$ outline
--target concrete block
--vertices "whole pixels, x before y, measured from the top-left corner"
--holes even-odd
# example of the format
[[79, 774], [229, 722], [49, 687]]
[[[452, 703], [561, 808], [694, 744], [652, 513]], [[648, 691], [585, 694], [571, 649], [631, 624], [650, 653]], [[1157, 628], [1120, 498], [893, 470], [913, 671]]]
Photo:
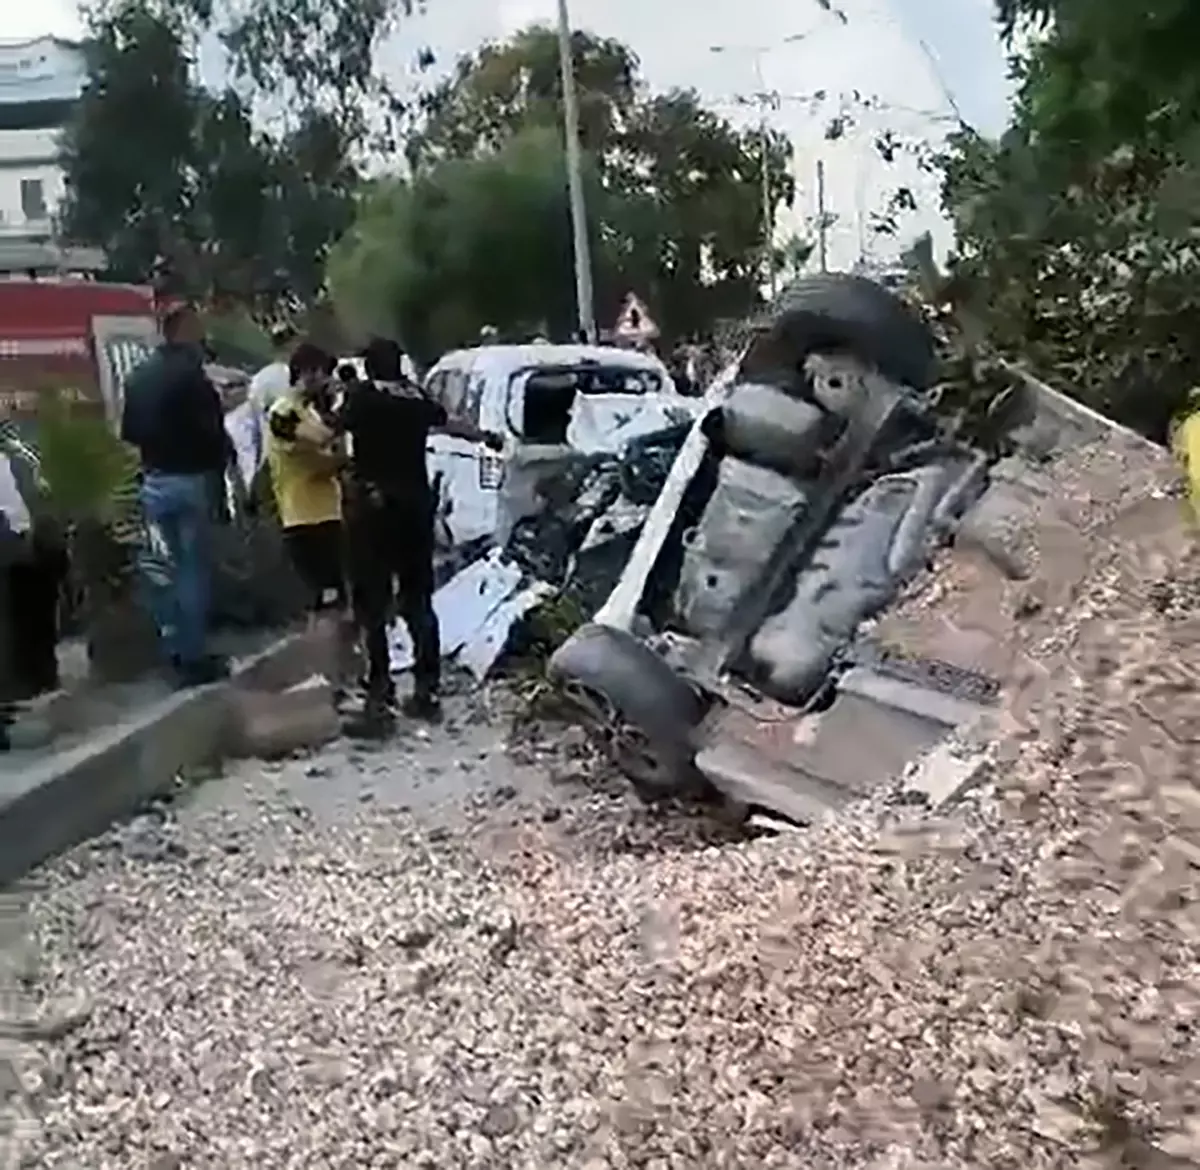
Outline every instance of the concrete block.
[[983, 776], [991, 757], [986, 749], [970, 748], [948, 739], [937, 745], [916, 763], [910, 775], [905, 777], [905, 789], [924, 794], [930, 808], [936, 809], [945, 806], [964, 794]]
[[[45, 860], [107, 829], [112, 823], [136, 812], [146, 801], [171, 791], [180, 772], [227, 757], [236, 745], [242, 724], [242, 701], [235, 696], [263, 688], [262, 682], [274, 682], [281, 691], [312, 676], [313, 644], [303, 635], [285, 637], [240, 666], [233, 680], [167, 695], [122, 715], [70, 748], [23, 762], [0, 757], [0, 886], [12, 884]], [[262, 742], [283, 743], [288, 736], [312, 742], [319, 726], [322, 734], [336, 733], [336, 715], [327, 686], [323, 693], [287, 700], [283, 714], [269, 712], [251, 721]], [[272, 706], [269, 700], [257, 705], [249, 701], [257, 713]]]
[[41, 862], [106, 829], [111, 823], [137, 811], [146, 801], [171, 789], [177, 776], [186, 769], [219, 758], [227, 741], [228, 708], [225, 687], [218, 685], [174, 694], [120, 721], [73, 748], [46, 757], [3, 777], [0, 808], [0, 886], [14, 882]]

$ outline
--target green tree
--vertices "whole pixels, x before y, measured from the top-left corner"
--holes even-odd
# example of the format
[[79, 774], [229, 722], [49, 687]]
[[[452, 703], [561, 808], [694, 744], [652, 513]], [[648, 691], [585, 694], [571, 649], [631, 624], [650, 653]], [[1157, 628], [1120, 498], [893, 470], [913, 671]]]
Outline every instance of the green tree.
[[114, 271], [124, 277], [145, 278], [158, 258], [180, 251], [178, 226], [190, 219], [193, 192], [191, 178], [195, 157], [193, 136], [199, 96], [191, 80], [191, 68], [178, 27], [132, 4], [119, 9], [94, 25], [84, 49], [89, 80], [75, 115], [62, 136], [62, 159], [67, 181], [67, 197], [62, 213], [62, 233], [72, 241], [104, 247]]
[[[571, 236], [562, 147], [555, 133], [536, 128], [506, 141], [496, 152], [477, 159], [453, 159], [406, 179], [392, 178], [377, 182], [363, 199], [356, 222], [335, 249], [329, 267], [329, 283], [334, 302], [346, 323], [358, 333], [400, 331], [414, 353], [427, 360], [449, 347], [474, 341], [485, 324], [507, 333], [527, 333], [545, 327], [561, 333], [573, 327], [574, 302], [560, 292], [572, 288]], [[607, 279], [609, 250], [597, 230], [592, 239], [598, 279]], [[603, 208], [606, 195], [592, 172], [587, 183], [594, 207]]]
[[[189, 50], [194, 50], [202, 36], [217, 37], [225, 51], [228, 67], [240, 93], [248, 93], [271, 114], [314, 108], [335, 113], [339, 120], [365, 133], [365, 116], [381, 107], [389, 109], [395, 100], [376, 61], [380, 43], [413, 8], [412, 0], [136, 0], [136, 8], [184, 33]], [[130, 0], [85, 0], [84, 7], [92, 27], [105, 25], [131, 6]]]
[[[374, 50], [404, 4], [327, 0], [319, 14], [307, 0], [263, 0], [252, 5], [215, 8], [208, 0], [119, 0], [92, 8], [86, 48], [89, 82], [63, 143], [68, 190], [60, 225], [65, 238], [105, 248], [116, 276], [145, 281], [154, 273], [171, 289], [194, 296], [232, 297], [271, 310], [282, 300], [309, 302], [320, 294], [328, 248], [350, 224], [360, 173], [356, 160], [367, 143], [373, 109], [389, 110], [386, 87], [374, 67]], [[232, 86], [216, 93], [200, 85], [192, 60], [200, 37], [216, 33], [228, 49]], [[290, 111], [287, 120], [274, 117], [282, 107]]]
[[[703, 107], [694, 93], [651, 94], [640, 77], [636, 57], [620, 43], [577, 32], [573, 38], [581, 112], [581, 140], [597, 192], [588, 204], [593, 233], [601, 246], [597, 266], [597, 308], [602, 319], [614, 315], [621, 300], [632, 288], [646, 300], [669, 335], [704, 329], [715, 318], [745, 313], [755, 306], [766, 269], [763, 186], [764, 152], [772, 217], [794, 197], [789, 145], [779, 135], [740, 130]], [[548, 142], [561, 137], [562, 95], [556, 34], [537, 26], [461, 60], [450, 78], [423, 101], [420, 123], [409, 139], [408, 156], [414, 175], [434, 179], [446, 167], [459, 162], [485, 162], [515, 139], [540, 130]], [[560, 284], [561, 261], [540, 275], [542, 304], [555, 307], [567, 299], [570, 279]], [[565, 181], [560, 169], [556, 181], [561, 190]]]
[[[531, 126], [560, 127], [562, 123], [562, 84], [557, 33], [549, 28], [534, 26], [518, 33], [508, 41], [487, 44], [476, 53], [460, 57], [451, 76], [421, 100], [421, 122], [409, 138], [406, 149], [411, 164], [417, 169], [448, 160], [474, 157], [496, 149], [516, 133]], [[572, 53], [579, 99], [581, 143], [586, 151], [599, 154], [619, 136], [621, 124], [638, 105], [643, 93], [637, 57], [621, 42], [578, 31], [572, 35]]]
[[1200, 81], [1190, 64], [1190, 46], [1200, 29], [1200, 11], [1181, 0], [1153, 0], [1139, 7], [1110, 0], [1004, 0], [998, 11], [1010, 34], [1024, 22], [1040, 21], [1042, 31], [1018, 62], [1020, 82], [1011, 127], [1000, 142], [989, 142], [965, 129], [954, 138], [945, 158], [944, 204], [955, 221], [958, 253], [952, 271], [954, 296], [1002, 352], [1021, 359], [1117, 419], [1160, 439], [1190, 386], [1200, 379], [1200, 341], [1194, 328], [1198, 276], [1196, 195], [1200, 189]]

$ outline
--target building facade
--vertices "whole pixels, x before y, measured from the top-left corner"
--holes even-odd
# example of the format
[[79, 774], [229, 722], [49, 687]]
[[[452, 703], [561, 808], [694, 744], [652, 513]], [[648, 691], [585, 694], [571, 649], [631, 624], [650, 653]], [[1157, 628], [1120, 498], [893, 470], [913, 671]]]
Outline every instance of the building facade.
[[55, 215], [64, 193], [64, 178], [60, 160], [59, 138], [86, 83], [86, 66], [81, 45], [49, 36], [27, 41], [0, 41], [0, 276], [93, 271], [103, 266], [103, 257], [91, 249], [59, 249], [54, 242]]

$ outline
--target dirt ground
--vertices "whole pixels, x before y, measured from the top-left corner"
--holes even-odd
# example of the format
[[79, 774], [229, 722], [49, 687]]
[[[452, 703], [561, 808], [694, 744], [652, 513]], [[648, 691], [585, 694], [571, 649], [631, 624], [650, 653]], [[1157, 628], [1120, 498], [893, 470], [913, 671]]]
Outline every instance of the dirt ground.
[[1044, 594], [1025, 620], [986, 778], [952, 808], [935, 813], [909, 801], [902, 781], [810, 831], [748, 840], [693, 812], [639, 807], [570, 730], [547, 725], [509, 749], [510, 707], [501, 688], [454, 700], [448, 725], [369, 750], [344, 744], [278, 765], [247, 762], [44, 868], [30, 893], [23, 942], [14, 931], [6, 956], [16, 988], [5, 1028], [21, 1079], [9, 1095], [27, 1116], [14, 1130], [24, 1166], [100, 1170], [267, 1168], [669, 1168], [1182, 1170], [1200, 1164], [1200, 689], [1200, 551], [1119, 510], [1103, 524], [1131, 527], [1094, 542], [1071, 590]]

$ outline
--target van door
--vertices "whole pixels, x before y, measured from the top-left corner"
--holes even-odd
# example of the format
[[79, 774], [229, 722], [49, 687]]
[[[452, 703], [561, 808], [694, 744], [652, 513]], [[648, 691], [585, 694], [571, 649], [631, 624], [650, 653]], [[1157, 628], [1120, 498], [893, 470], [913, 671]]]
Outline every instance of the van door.
[[590, 453], [618, 453], [631, 439], [663, 429], [678, 421], [680, 399], [668, 392], [659, 373], [642, 367], [597, 363], [581, 382], [580, 391], [573, 404], [567, 441], [577, 450]]
[[[496, 528], [501, 462], [500, 456], [479, 444], [439, 432], [429, 436], [427, 454], [430, 476], [437, 491], [438, 531], [443, 546], [456, 547], [492, 535]], [[451, 417], [465, 419], [479, 426], [482, 401], [485, 395], [486, 375], [469, 367], [434, 371], [427, 384], [427, 392], [444, 407]]]

